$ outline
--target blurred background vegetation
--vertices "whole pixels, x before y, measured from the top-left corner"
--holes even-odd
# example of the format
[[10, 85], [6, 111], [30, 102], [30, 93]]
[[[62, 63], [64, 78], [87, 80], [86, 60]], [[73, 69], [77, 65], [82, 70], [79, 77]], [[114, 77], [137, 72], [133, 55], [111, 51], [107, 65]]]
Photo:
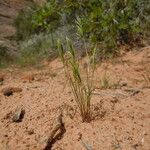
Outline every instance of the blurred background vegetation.
[[[51, 59], [57, 57], [56, 42], [58, 38], [62, 41], [65, 47], [65, 38], [66, 36], [72, 40], [73, 44], [82, 56], [85, 51], [82, 45], [85, 41], [89, 48], [96, 44], [98, 47], [98, 57], [102, 59], [115, 56], [119, 53], [119, 49], [121, 45], [137, 45], [147, 38], [149, 33], [150, 23], [150, 0], [48, 0], [41, 5], [39, 5], [35, 2], [31, 2], [29, 7], [21, 11], [15, 21], [15, 25], [17, 29], [17, 40], [20, 45], [19, 63], [24, 65], [29, 64], [34, 64], [38, 62], [44, 58]], [[79, 31], [77, 26], [81, 26], [83, 30], [82, 32], [83, 38], [81, 39], [78, 35]]]

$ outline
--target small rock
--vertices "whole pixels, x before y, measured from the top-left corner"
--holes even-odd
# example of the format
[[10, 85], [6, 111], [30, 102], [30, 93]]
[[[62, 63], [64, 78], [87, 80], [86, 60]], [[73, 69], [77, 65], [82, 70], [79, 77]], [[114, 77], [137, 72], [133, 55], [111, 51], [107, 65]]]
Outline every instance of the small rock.
[[2, 91], [3, 95], [8, 96], [14, 95], [12, 94], [14, 93], [22, 92], [22, 89], [17, 87], [9, 87], [2, 89]]
[[8, 96], [8, 97], [12, 95], [13, 95], [13, 91], [12, 90], [8, 88], [9, 89], [5, 89], [3, 92], [4, 96]]
[[18, 109], [16, 109], [13, 115], [12, 120], [14, 122], [21, 122], [24, 117], [25, 111], [24, 109], [20, 108]]

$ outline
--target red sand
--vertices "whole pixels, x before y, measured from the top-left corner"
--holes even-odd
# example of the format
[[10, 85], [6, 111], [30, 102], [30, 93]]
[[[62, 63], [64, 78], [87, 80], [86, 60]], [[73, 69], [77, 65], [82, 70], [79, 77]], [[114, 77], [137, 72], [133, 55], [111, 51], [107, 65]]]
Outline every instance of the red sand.
[[[18, 69], [0, 70], [0, 75], [4, 74], [4, 84], [0, 86], [0, 91], [6, 87], [18, 87], [22, 89], [22, 92], [16, 93], [9, 97], [4, 96], [2, 92], [0, 94], [0, 150], [42, 150], [45, 143], [45, 140], [51, 132], [58, 109], [63, 106], [63, 123], [64, 121], [66, 131], [61, 139], [56, 141], [53, 145], [52, 150], [84, 150], [86, 149], [84, 145], [90, 145], [93, 150], [150, 150], [150, 73], [150, 47], [132, 52], [129, 52], [123, 57], [118, 58], [109, 62], [102, 63], [96, 70], [95, 83], [96, 89], [92, 98], [93, 112], [96, 118], [89, 123], [82, 123], [78, 110], [72, 120], [70, 117], [72, 112], [69, 111], [69, 106], [75, 107], [76, 103], [72, 101], [73, 97], [68, 84], [66, 86], [66, 81], [61, 62], [57, 59], [40, 69], [34, 69], [32, 68], [24, 70]], [[110, 82], [114, 83], [121, 79], [120, 85], [121, 84], [125, 83], [128, 84], [120, 89], [100, 89], [100, 82], [105, 72], [107, 72]], [[21, 123], [12, 123], [10, 119], [6, 119], [6, 115], [16, 109], [18, 107], [23, 107], [26, 113]], [[31, 76], [35, 76], [33, 80], [29, 80]], [[139, 91], [134, 93], [137, 89]], [[131, 89], [134, 91], [129, 91]]]

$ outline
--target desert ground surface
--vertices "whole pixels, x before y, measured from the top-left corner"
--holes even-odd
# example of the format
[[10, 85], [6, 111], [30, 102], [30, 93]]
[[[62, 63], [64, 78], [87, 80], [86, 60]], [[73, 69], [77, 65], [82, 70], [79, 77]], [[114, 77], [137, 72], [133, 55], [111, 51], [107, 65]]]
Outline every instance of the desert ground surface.
[[[150, 47], [148, 46], [144, 48], [136, 48], [132, 52], [130, 51], [117, 58], [105, 61], [97, 65], [94, 80], [94, 89], [92, 97], [92, 104], [91, 108], [92, 116], [92, 121], [89, 123], [83, 123], [75, 102], [69, 85], [65, 77], [63, 67], [60, 60], [56, 59], [51, 62], [46, 61], [41, 64], [37, 64], [36, 68], [31, 67], [23, 68], [12, 66], [6, 69], [0, 69], [0, 150], [75, 150], [150, 150]], [[16, 18], [18, 11], [24, 7], [26, 2], [22, 0], [0, 0], [0, 44], [7, 46], [12, 55], [17, 53], [18, 47], [14, 38], [16, 31], [13, 25], [14, 18]], [[50, 144], [48, 142], [57, 124], [58, 118], [60, 111], [62, 112], [62, 130], [61, 134], [57, 133]]]
[[[68, 84], [64, 75], [62, 64], [58, 58], [50, 63], [46, 62], [37, 68], [29, 68], [23, 69], [11, 67], [7, 69], [0, 70], [0, 74], [3, 82], [0, 87], [0, 150], [41, 150], [46, 149], [47, 141], [56, 122], [58, 112], [61, 108], [63, 114], [62, 119], [64, 126], [64, 131], [60, 137], [55, 139], [50, 149], [57, 150], [83, 150], [87, 149], [98, 150], [150, 150], [150, 47], [145, 48], [137, 49], [131, 52], [126, 53], [125, 55], [116, 59], [99, 64], [96, 70], [94, 80], [95, 90], [93, 91], [92, 102], [92, 110], [93, 120], [89, 123], [82, 123], [80, 115]], [[20, 122], [14, 122], [12, 118], [17, 108], [20, 108], [24, 110], [24, 116]], [[101, 82], [106, 75], [110, 85], [109, 89], [101, 86]], [[4, 91], [8, 88], [14, 89], [12, 93], [8, 96], [4, 95]]]

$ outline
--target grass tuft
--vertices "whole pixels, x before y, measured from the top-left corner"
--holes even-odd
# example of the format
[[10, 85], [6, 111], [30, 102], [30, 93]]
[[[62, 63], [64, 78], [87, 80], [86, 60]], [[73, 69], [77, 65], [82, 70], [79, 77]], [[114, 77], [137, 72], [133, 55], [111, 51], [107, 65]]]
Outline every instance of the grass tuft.
[[116, 88], [120, 87], [120, 83], [121, 79], [117, 80], [119, 81], [114, 82], [110, 81], [110, 77], [109, 76], [105, 74], [102, 78], [100, 84], [101, 89], [118, 89]]
[[82, 72], [76, 52], [73, 46], [72, 47], [72, 43], [68, 38], [66, 39], [67, 43], [67, 51], [64, 50], [62, 43], [58, 40], [58, 48], [60, 57], [64, 67], [65, 73], [66, 76], [70, 84], [72, 92], [74, 96], [76, 102], [79, 108], [83, 123], [84, 122], [89, 122], [91, 119], [91, 96], [93, 89], [93, 80], [95, 68], [95, 56], [96, 48], [93, 48], [93, 49], [90, 56], [90, 54], [86, 55], [87, 59], [85, 70], [85, 76], [87, 77], [82, 76], [83, 72]]

